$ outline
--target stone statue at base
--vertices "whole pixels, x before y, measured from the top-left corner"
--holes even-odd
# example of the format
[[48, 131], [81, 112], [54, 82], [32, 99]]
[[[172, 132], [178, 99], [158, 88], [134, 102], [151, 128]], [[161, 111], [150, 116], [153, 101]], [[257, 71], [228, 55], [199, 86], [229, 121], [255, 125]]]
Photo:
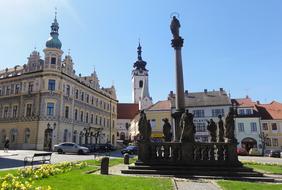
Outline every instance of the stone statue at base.
[[207, 120], [208, 124], [207, 129], [209, 131], [211, 138], [211, 142], [216, 142], [217, 131], [217, 127], [215, 121], [214, 123], [213, 119], [209, 119], [211, 120]]
[[[143, 109], [140, 113], [140, 118], [138, 124], [138, 128], [141, 142], [142, 141], [150, 141], [151, 132], [151, 126], [148, 126], [148, 121], [145, 113]], [[150, 136], [148, 136], [149, 134]]]
[[179, 124], [180, 129], [181, 127], [181, 134], [180, 138], [181, 142], [194, 142], [195, 140], [194, 136], [196, 131], [195, 130], [195, 126], [193, 122], [194, 115], [193, 114], [188, 112], [188, 110], [182, 114]]
[[235, 112], [234, 108], [231, 107], [229, 112], [225, 120], [225, 137], [226, 137], [228, 142], [233, 143], [237, 143], [237, 139], [236, 141], [234, 130], [235, 132], [235, 119], [234, 121]]
[[172, 135], [171, 130], [171, 126], [167, 118], [164, 118], [163, 121], [164, 122], [163, 129], [163, 133], [165, 142], [170, 142], [171, 140]]
[[218, 115], [219, 120], [218, 123], [218, 131], [219, 129], [218, 136], [218, 142], [224, 142], [224, 126], [223, 122], [222, 117], [221, 115]]

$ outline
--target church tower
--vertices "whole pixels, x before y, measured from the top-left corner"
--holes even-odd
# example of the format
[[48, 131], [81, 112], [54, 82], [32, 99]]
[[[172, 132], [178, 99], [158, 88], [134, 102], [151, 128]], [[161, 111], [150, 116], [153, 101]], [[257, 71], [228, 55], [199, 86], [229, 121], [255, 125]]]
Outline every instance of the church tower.
[[59, 35], [59, 31], [58, 33], [59, 28], [59, 24], [58, 24], [56, 16], [57, 16], [57, 12], [55, 12], [55, 16], [54, 21], [51, 26], [51, 29], [50, 36], [46, 43], [46, 48], [43, 50], [45, 55], [44, 68], [45, 69], [52, 69], [61, 71], [61, 62], [63, 51], [61, 50], [62, 44], [58, 37]]
[[133, 103], [137, 103], [139, 104], [139, 108], [140, 110], [145, 109], [152, 105], [152, 99], [149, 94], [148, 79], [148, 71], [146, 68], [146, 62], [142, 60], [142, 54], [141, 56], [142, 50], [142, 48], [139, 41], [139, 44], [137, 50], [138, 56], [137, 60], [134, 64], [133, 66], [134, 68], [132, 72], [132, 99]]

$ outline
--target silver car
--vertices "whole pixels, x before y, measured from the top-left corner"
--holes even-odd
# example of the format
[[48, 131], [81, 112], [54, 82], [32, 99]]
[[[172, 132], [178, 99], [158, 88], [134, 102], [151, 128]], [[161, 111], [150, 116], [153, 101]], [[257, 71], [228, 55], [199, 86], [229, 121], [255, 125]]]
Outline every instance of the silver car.
[[61, 143], [57, 145], [54, 145], [54, 151], [60, 153], [58, 154], [67, 153], [73, 153], [82, 154], [86, 154], [90, 152], [88, 148], [86, 147], [81, 146], [77, 144], [70, 142], [64, 142], [66, 143]]

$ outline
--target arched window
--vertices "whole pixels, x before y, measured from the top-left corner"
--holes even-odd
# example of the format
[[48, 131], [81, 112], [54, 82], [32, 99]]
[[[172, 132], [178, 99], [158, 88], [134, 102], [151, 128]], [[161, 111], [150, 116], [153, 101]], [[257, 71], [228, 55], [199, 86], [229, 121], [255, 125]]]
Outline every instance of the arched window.
[[18, 130], [14, 128], [10, 130], [10, 142], [12, 143], [16, 143], [17, 140]]
[[67, 142], [68, 132], [67, 128], [66, 130], [65, 128], [63, 138], [63, 142]]
[[139, 88], [142, 88], [143, 86], [143, 80], [140, 80], [139, 83]]
[[24, 143], [30, 143], [30, 130], [31, 129], [27, 128], [25, 130]]

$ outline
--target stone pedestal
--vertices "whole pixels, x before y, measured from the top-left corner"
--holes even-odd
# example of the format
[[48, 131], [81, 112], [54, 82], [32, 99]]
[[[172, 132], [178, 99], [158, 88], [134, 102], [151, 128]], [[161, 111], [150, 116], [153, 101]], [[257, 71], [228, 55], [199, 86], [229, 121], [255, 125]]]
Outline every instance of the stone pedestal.
[[129, 163], [129, 154], [125, 153], [124, 156], [124, 164], [128, 165]]
[[109, 157], [103, 157], [101, 161], [101, 164], [100, 173], [104, 175], [108, 175], [109, 173]]
[[138, 161], [140, 161], [144, 163], [149, 163], [151, 159], [151, 142], [147, 141], [141, 141], [139, 142], [138, 143]]

